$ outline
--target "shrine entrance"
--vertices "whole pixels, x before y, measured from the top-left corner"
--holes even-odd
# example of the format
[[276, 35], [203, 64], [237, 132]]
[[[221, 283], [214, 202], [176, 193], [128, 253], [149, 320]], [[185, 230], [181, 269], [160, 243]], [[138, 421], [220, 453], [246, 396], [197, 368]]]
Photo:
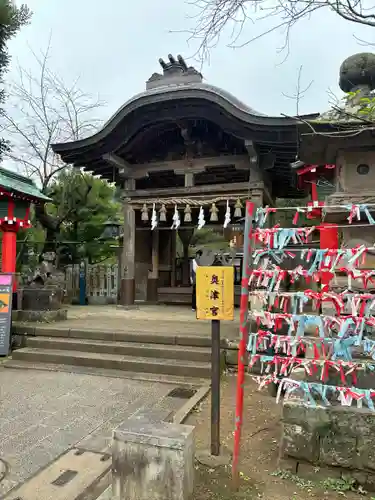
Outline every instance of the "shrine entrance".
[[124, 213], [123, 249], [119, 264], [121, 268], [120, 303], [128, 306], [136, 301], [170, 303], [190, 303], [191, 298], [189, 261], [196, 246], [193, 242], [197, 234], [210, 229], [221, 232], [225, 244], [218, 253], [222, 255], [230, 252], [230, 242], [241, 247], [242, 242], [241, 229], [244, 201], [250, 199], [258, 206], [273, 205], [275, 197], [299, 197], [305, 195], [297, 188], [296, 175], [290, 164], [295, 160], [297, 143], [295, 120], [283, 117], [270, 117], [258, 113], [222, 89], [202, 82], [202, 76], [195, 68], [187, 66], [183, 58], [168, 55], [169, 62], [160, 61], [163, 73], [154, 73], [146, 83], [146, 91], [129, 100], [97, 134], [79, 141], [52, 145], [53, 149], [65, 162], [92, 172], [121, 186], [123, 194]]

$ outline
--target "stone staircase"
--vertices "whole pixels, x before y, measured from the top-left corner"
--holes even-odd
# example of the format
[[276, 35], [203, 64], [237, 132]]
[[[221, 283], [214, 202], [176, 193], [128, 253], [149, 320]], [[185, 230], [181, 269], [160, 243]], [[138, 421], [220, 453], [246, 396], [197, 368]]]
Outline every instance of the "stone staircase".
[[[97, 371], [109, 371], [119, 373], [150, 375], [158, 377], [173, 377], [192, 382], [198, 379], [209, 379], [211, 374], [211, 340], [209, 326], [200, 334], [191, 334], [191, 325], [179, 325], [176, 333], [166, 334], [164, 326], [153, 327], [152, 323], [148, 325], [149, 331], [136, 332], [133, 325], [125, 326], [121, 331], [89, 330], [77, 330], [60, 327], [53, 327], [44, 325], [33, 327], [19, 324], [14, 326], [13, 330], [21, 341], [22, 348], [13, 351], [12, 357], [3, 364], [6, 368], [21, 368], [59, 369], [75, 371], [90, 370], [91, 374]], [[186, 327], [187, 333], [183, 333]]]

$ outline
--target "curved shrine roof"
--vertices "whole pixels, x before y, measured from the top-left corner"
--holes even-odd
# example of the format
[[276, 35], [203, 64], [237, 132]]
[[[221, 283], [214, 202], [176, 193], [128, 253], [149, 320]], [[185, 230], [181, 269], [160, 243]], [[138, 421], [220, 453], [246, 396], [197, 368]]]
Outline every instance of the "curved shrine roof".
[[[289, 163], [294, 161], [297, 153], [297, 121], [294, 117], [268, 116], [252, 108], [225, 90], [213, 85], [203, 82], [203, 76], [194, 68], [188, 67], [181, 56], [175, 58], [169, 54], [169, 62], [159, 61], [164, 74], [154, 73], [146, 83], [146, 90], [132, 97], [105, 123], [101, 129], [91, 136], [77, 141], [52, 145], [54, 152], [60, 155], [64, 162], [78, 166], [113, 180], [113, 169], [108, 163], [106, 157], [112, 154], [120, 155], [131, 167], [154, 159], [146, 160], [141, 158], [143, 152], [153, 154], [147, 147], [147, 142], [150, 138], [149, 133], [159, 138], [163, 127], [168, 128], [171, 123], [181, 128], [183, 124], [203, 121], [213, 124], [226, 134], [234, 138], [245, 148], [245, 142], [250, 141], [257, 147], [259, 155], [271, 153], [276, 155], [273, 169], [288, 185], [293, 175]], [[306, 119], [314, 118], [318, 115], [309, 115]], [[280, 182], [276, 178], [271, 181]]]
[[296, 122], [294, 118], [277, 117], [271, 117], [254, 110], [228, 92], [218, 87], [209, 84], [201, 83], [191, 83], [187, 84], [171, 84], [139, 93], [127, 101], [104, 125], [98, 132], [87, 138], [71, 142], [53, 144], [52, 147], [55, 153], [60, 154], [65, 161], [64, 152], [71, 151], [93, 145], [107, 138], [116, 127], [120, 125], [130, 114], [136, 110], [151, 104], [190, 99], [200, 99], [219, 106], [228, 113], [242, 122], [244, 126], [249, 125], [264, 127], [273, 127], [296, 126]]
[[[170, 55], [168, 64], [160, 60], [164, 74], [154, 73], [146, 85], [146, 90], [132, 97], [107, 121], [101, 129], [92, 136], [72, 142], [53, 144], [52, 148], [56, 153], [61, 155], [64, 161], [73, 163], [77, 160], [76, 156], [84, 149], [94, 147], [102, 141], [108, 140], [117, 127], [123, 126], [126, 121], [131, 120], [132, 113], [143, 108], [146, 114], [148, 105], [177, 102], [200, 99], [203, 107], [205, 103], [217, 106], [242, 125], [243, 130], [241, 135], [245, 138], [252, 139], [249, 129], [253, 127], [259, 129], [277, 128], [291, 127], [295, 128], [296, 122], [294, 118], [278, 117], [267, 116], [253, 109], [226, 91], [216, 86], [202, 82], [201, 74], [193, 68], [188, 68], [180, 55], [177, 61]], [[123, 134], [121, 143], [125, 143], [128, 138]], [[110, 149], [120, 146], [122, 144], [111, 144]]]

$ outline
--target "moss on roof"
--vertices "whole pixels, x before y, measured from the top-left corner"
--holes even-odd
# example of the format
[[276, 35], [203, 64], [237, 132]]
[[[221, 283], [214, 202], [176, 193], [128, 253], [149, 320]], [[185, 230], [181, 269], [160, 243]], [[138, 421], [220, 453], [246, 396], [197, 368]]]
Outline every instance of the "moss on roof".
[[375, 122], [375, 93], [367, 88], [361, 88], [353, 92], [348, 92], [341, 102], [336, 106], [334, 106], [329, 110], [323, 113], [313, 120], [309, 120], [310, 123], [319, 124], [346, 124], [368, 126]]

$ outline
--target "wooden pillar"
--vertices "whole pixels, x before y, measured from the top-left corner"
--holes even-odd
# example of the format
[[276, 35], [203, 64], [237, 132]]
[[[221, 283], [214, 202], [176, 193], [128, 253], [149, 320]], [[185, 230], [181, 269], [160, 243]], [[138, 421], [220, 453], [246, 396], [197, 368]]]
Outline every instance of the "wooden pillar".
[[135, 181], [133, 179], [125, 180], [124, 216], [124, 231], [122, 261], [122, 274], [120, 300], [121, 305], [133, 305], [135, 298], [135, 219], [135, 213], [133, 208], [130, 203], [130, 198], [126, 197], [126, 191], [134, 189], [135, 185]]
[[152, 268], [150, 274], [149, 272], [147, 291], [147, 302], [157, 302], [158, 298], [158, 291], [159, 269], [159, 230], [155, 228], [152, 232], [152, 250], [151, 248]]
[[190, 276], [189, 253], [189, 245], [192, 237], [194, 233], [194, 228], [187, 228], [179, 230], [179, 234], [183, 247], [183, 255], [182, 278], [182, 286], [190, 286]]
[[175, 288], [176, 284], [176, 249], [177, 237], [177, 233], [178, 232], [174, 231], [171, 233], [170, 246], [170, 253], [171, 275], [171, 279], [170, 286]]

